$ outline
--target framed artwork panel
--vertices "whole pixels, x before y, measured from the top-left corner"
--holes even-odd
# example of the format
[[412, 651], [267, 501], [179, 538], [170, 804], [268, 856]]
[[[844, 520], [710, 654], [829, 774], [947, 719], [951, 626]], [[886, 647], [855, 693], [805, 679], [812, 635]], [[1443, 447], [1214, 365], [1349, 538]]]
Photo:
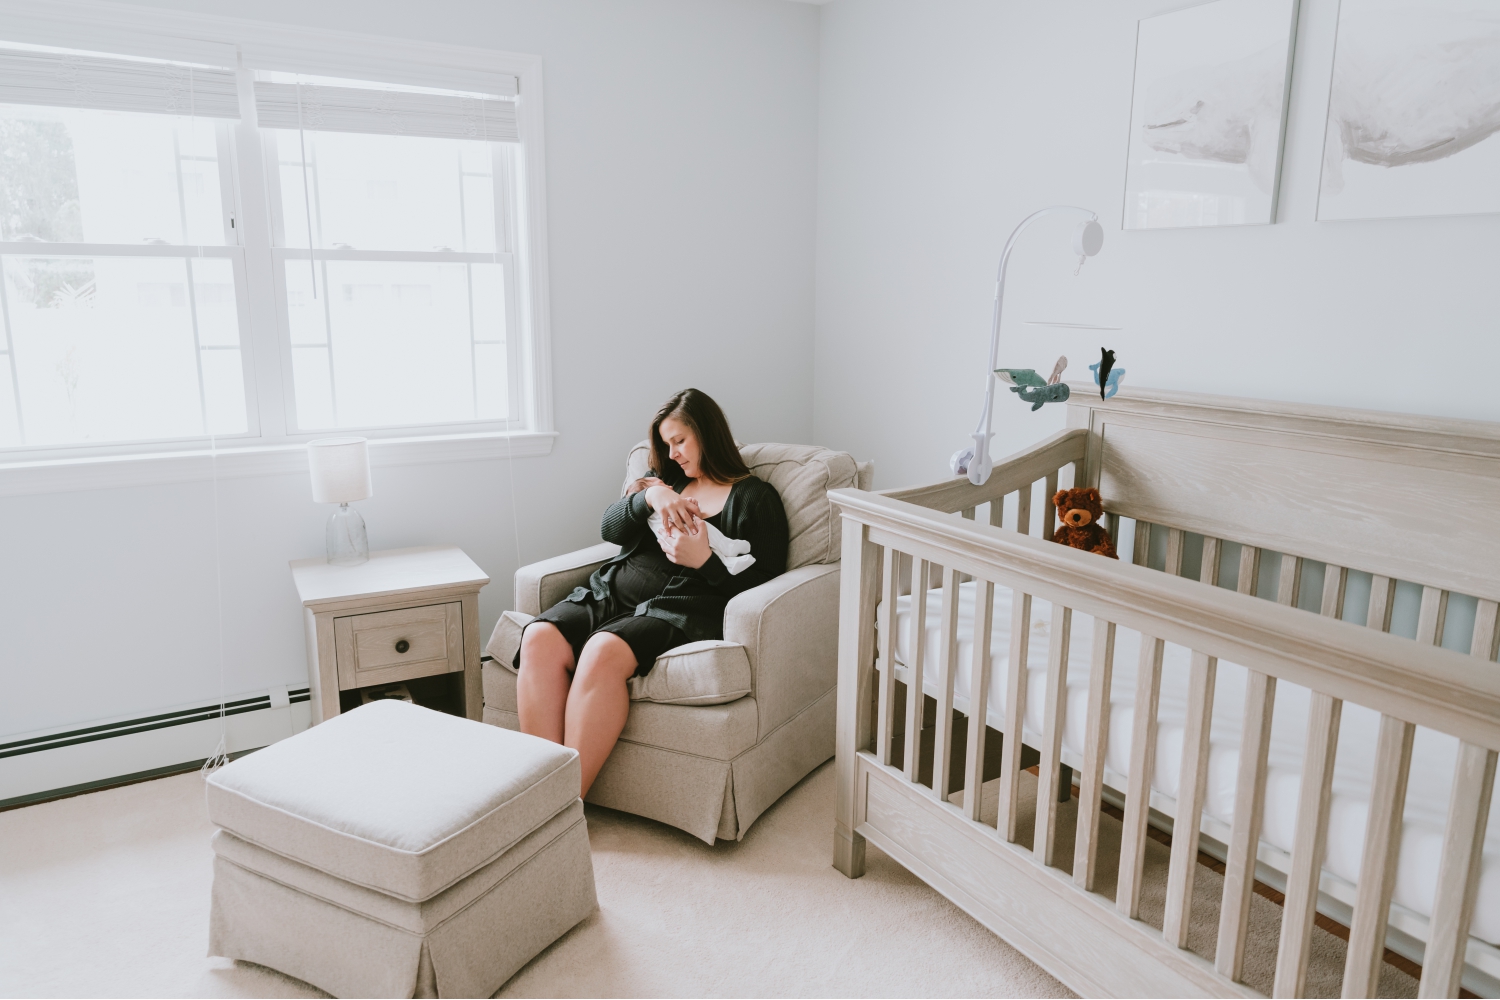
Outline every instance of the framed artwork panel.
[[1147, 229], [1267, 224], [1275, 220], [1298, 0], [1218, 0], [1139, 20], [1122, 228]]
[[1500, 212], [1500, 63], [1500, 0], [1341, 0], [1317, 208], [1319, 220], [1391, 218]]

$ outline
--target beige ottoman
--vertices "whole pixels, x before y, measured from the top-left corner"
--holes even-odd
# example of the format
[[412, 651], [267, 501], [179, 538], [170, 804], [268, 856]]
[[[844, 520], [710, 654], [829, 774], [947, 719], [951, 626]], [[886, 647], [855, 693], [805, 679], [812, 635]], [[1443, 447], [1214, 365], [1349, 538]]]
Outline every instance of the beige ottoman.
[[268, 966], [342, 997], [489, 996], [534, 956], [594, 910], [596, 899], [576, 752], [543, 740], [395, 701], [373, 702], [229, 764], [208, 779], [208, 814], [216, 825], [209, 953]]

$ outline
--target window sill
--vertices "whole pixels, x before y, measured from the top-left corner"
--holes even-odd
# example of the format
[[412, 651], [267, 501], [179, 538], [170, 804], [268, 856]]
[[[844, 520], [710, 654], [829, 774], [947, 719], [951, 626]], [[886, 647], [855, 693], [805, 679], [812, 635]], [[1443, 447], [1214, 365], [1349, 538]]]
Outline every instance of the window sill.
[[[305, 443], [268, 446], [248, 446], [222, 449], [215, 455], [207, 450], [152, 453], [25, 462], [0, 463], [0, 497], [292, 474], [308, 475]], [[556, 433], [550, 432], [494, 432], [369, 440], [370, 464], [376, 467], [533, 457], [550, 454]]]

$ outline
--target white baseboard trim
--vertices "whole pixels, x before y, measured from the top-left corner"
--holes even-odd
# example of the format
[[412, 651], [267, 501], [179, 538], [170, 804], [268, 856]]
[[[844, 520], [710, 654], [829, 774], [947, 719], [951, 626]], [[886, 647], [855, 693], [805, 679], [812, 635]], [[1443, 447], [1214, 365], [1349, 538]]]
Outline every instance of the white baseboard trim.
[[229, 754], [263, 747], [308, 728], [311, 718], [306, 689], [291, 692], [291, 703], [272, 709], [269, 695], [231, 699], [221, 724], [217, 705], [194, 707], [148, 717], [10, 739], [0, 742], [0, 809], [183, 768], [214, 755], [222, 731]]

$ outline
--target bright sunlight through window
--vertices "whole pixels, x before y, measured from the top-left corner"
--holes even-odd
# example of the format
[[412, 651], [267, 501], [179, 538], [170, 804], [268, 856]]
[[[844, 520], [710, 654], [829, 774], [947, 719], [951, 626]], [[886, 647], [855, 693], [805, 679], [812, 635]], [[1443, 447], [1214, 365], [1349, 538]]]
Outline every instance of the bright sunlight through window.
[[[519, 230], [520, 147], [513, 77], [491, 95], [230, 68], [111, 56], [0, 42], [0, 374], [0, 451], [189, 446], [206, 438], [278, 441], [333, 429], [435, 433], [521, 429]], [[252, 103], [259, 128], [247, 125]]]

